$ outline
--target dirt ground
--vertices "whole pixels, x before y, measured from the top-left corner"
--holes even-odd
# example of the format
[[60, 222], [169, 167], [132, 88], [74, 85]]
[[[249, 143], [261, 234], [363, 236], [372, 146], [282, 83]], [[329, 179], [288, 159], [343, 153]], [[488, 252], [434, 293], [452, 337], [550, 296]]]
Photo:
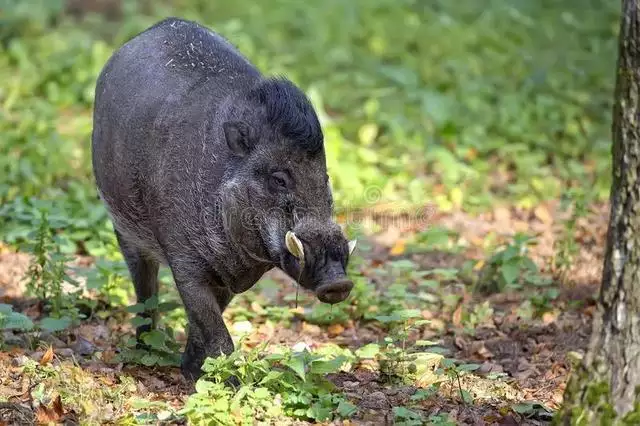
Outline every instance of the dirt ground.
[[[594, 206], [588, 217], [578, 220], [576, 237], [581, 249], [565, 282], [560, 284], [560, 297], [553, 301], [553, 309], [538, 319], [523, 318], [519, 309], [524, 298], [518, 293], [497, 294], [489, 297], [465, 295], [463, 302], [452, 312], [422, 312], [432, 325], [413, 338], [440, 339], [455, 358], [482, 365], [476, 374], [462, 377], [475, 382], [461, 385], [475, 390], [474, 404], [461, 403], [455, 383], [443, 383], [440, 392], [421, 402], [421, 409], [430, 415], [446, 413], [459, 424], [482, 425], [546, 424], [550, 417], [539, 415], [528, 419], [509, 408], [520, 401], [536, 401], [553, 410], [559, 407], [570, 367], [568, 353], [585, 351], [590, 335], [590, 326], [600, 279], [608, 212], [606, 206]], [[56, 336], [40, 336], [42, 341], [52, 345], [54, 356], [50, 364], [68, 367], [68, 379], [90, 398], [96, 387], [129, 386], [131, 391], [152, 400], [168, 401], [177, 408], [187, 399], [189, 389], [177, 368], [155, 369], [109, 363], [122, 339], [134, 333], [125, 321], [113, 316], [103, 320], [95, 318], [79, 327]], [[366, 266], [408, 256], [423, 268], [459, 267], [465, 259], [481, 259], [485, 257], [483, 245], [492, 234], [500, 239], [519, 231], [537, 233], [539, 244], [532, 249], [531, 257], [549, 274], [549, 261], [554, 254], [554, 244], [563, 230], [563, 216], [556, 205], [550, 204], [532, 210], [496, 209], [493, 213], [477, 216], [455, 213], [433, 215], [431, 223], [456, 231], [464, 249], [456, 254], [438, 251], [409, 254], [399, 247], [416, 229], [388, 229], [371, 238], [374, 249], [367, 253]], [[0, 353], [0, 399], [9, 402], [0, 404], [0, 424], [26, 424], [46, 417], [46, 411], [57, 408], [36, 408], [32, 393], [39, 384], [24, 372], [25, 359], [42, 361], [47, 344], [36, 344], [18, 333], [5, 333], [3, 340], [14, 348]], [[413, 386], [388, 386], [374, 369], [362, 364], [352, 372], [335, 375], [332, 379], [359, 409], [358, 416], [344, 424], [378, 425], [393, 423], [392, 407], [405, 404], [416, 391]], [[291, 345], [303, 342], [313, 348], [328, 342], [347, 347], [359, 347], [378, 338], [382, 332], [369, 324], [352, 322], [338, 329], [310, 324], [294, 318], [289, 328], [275, 327], [270, 323], [255, 324], [252, 338]], [[29, 257], [0, 244], [0, 303], [12, 303], [27, 315], [36, 313], [38, 307], [25, 298], [23, 277], [28, 267]], [[472, 330], [466, 330], [460, 322], [460, 313], [486, 301], [494, 311]], [[126, 405], [101, 404], [94, 400], [94, 414], [104, 422], [112, 421], [127, 410]], [[57, 420], [74, 424], [78, 415], [67, 407], [59, 407]], [[291, 283], [279, 273], [270, 275], [286, 289]], [[486, 379], [491, 374], [503, 374], [507, 379], [499, 382]], [[132, 376], [131, 382], [122, 382], [122, 374]]]

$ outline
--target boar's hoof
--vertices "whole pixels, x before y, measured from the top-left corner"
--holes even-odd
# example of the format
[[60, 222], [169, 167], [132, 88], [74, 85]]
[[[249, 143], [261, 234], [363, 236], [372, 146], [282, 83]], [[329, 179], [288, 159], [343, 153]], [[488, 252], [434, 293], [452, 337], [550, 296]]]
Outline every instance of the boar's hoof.
[[203, 372], [200, 366], [194, 363], [191, 363], [184, 359], [184, 355], [181, 365], [181, 371], [183, 376], [188, 382], [193, 383], [197, 382], [200, 377], [202, 376]]
[[323, 284], [318, 287], [316, 291], [317, 296], [320, 301], [325, 303], [334, 304], [338, 303], [344, 300], [348, 297], [350, 292], [353, 287], [353, 283], [349, 280], [342, 280]]

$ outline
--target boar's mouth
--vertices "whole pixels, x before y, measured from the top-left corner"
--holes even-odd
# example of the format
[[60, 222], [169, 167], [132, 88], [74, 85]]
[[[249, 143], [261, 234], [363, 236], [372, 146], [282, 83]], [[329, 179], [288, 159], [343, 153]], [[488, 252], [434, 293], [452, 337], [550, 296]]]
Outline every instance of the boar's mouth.
[[[309, 270], [311, 265], [306, 265], [307, 257], [305, 254], [305, 247], [298, 237], [292, 231], [288, 231], [285, 238], [285, 243], [288, 253], [297, 259], [297, 265], [292, 268], [286, 268], [289, 273], [293, 272], [292, 277], [301, 285], [306, 288], [315, 292], [318, 299], [322, 302], [331, 304], [335, 304], [345, 300], [349, 295], [353, 287], [353, 283], [345, 276], [345, 272], [343, 268], [329, 268], [327, 271], [319, 272], [320, 277], [312, 277]], [[355, 240], [348, 243], [349, 251], [350, 255], [355, 248], [356, 243]]]

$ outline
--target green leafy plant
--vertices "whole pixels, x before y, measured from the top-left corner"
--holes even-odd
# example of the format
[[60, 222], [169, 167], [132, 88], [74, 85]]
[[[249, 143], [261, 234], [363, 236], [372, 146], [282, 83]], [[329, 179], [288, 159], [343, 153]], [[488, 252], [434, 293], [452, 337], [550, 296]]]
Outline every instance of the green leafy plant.
[[458, 389], [461, 401], [466, 404], [470, 404], [473, 403], [473, 398], [468, 390], [463, 389], [460, 379], [461, 375], [477, 370], [481, 366], [478, 364], [458, 364], [455, 359], [445, 358], [441, 360], [441, 365], [437, 372], [438, 374], [442, 374], [450, 378], [450, 379]]
[[548, 421], [552, 420], [553, 412], [542, 404], [537, 402], [524, 402], [512, 405], [511, 409], [518, 414], [522, 415], [526, 418], [543, 420]]
[[412, 309], [399, 310], [390, 315], [377, 316], [376, 319], [380, 322], [390, 327], [389, 333], [383, 340], [384, 345], [380, 349], [378, 359], [381, 373], [388, 381], [413, 382], [416, 380], [416, 375], [422, 366], [421, 363], [426, 360], [419, 355], [423, 355], [421, 351], [415, 352], [409, 352], [407, 345], [409, 337], [411, 332], [418, 329], [422, 325], [427, 324], [429, 321], [422, 319], [420, 311]]
[[546, 312], [552, 310], [553, 308], [552, 302], [558, 298], [560, 294], [559, 289], [555, 287], [551, 287], [530, 296], [530, 300], [532, 305], [535, 309], [534, 316], [540, 316]]
[[[126, 18], [117, 24], [94, 14], [78, 19], [65, 13], [65, 0], [4, 1], [0, 29], [0, 237], [4, 246], [38, 242], [37, 228], [44, 243], [34, 253], [32, 293], [42, 301], [47, 316], [33, 325], [55, 331], [74, 323], [79, 305], [93, 312], [98, 302], [79, 297], [66, 275], [64, 255], [85, 254], [110, 260], [91, 268], [87, 283], [109, 305], [127, 304], [126, 275], [117, 261], [115, 237], [102, 202], [97, 199], [90, 158], [91, 113], [96, 77], [116, 47], [163, 17], [173, 15], [197, 20], [223, 34], [262, 70], [270, 74], [285, 74], [299, 84], [316, 106], [323, 127], [326, 153], [338, 213], [348, 217], [356, 207], [373, 208], [362, 216], [376, 215], [376, 202], [388, 202], [396, 208], [401, 200], [412, 229], [429, 225], [415, 209], [429, 203], [444, 212], [456, 209], [483, 211], [501, 200], [527, 209], [544, 199], [558, 199], [563, 187], [590, 187], [583, 193], [569, 194], [575, 209], [556, 248], [555, 270], [564, 279], [577, 251], [577, 223], [590, 201], [607, 201], [610, 185], [610, 116], [613, 81], [610, 64], [615, 61], [619, 7], [615, 2], [596, 1], [583, 8], [581, 2], [512, 2], [505, 0], [406, 2], [371, 0], [300, 2], [278, 0], [221, 2], [186, 0], [157, 3], [122, 0]], [[283, 306], [231, 306], [228, 313], [241, 320], [281, 322], [302, 319], [316, 324], [353, 323], [390, 331], [388, 340], [360, 347], [355, 357], [386, 360], [389, 372], [410, 379], [424, 366], [423, 349], [435, 352], [433, 345], [411, 344], [409, 325], [394, 313], [408, 308], [453, 309], [461, 297], [443, 288], [459, 284], [459, 273], [422, 271], [414, 263], [403, 260], [355, 274], [353, 296], [332, 308], [318, 302], [301, 314]], [[299, 398], [309, 403], [282, 402], [296, 392], [252, 381], [239, 400], [220, 383], [205, 393], [190, 417], [195, 423], [254, 423], [248, 412], [271, 419], [270, 407], [286, 410], [307, 410], [297, 418], [345, 417], [354, 408], [333, 393], [307, 392]], [[489, 262], [479, 289], [495, 291], [531, 286], [540, 293], [522, 304], [533, 315], [550, 308], [556, 292], [533, 267], [517, 243], [513, 243]], [[148, 348], [141, 352], [128, 352], [132, 362], [175, 365], [176, 344], [171, 327], [145, 336]], [[457, 250], [454, 232], [430, 226], [406, 250]], [[296, 386], [302, 380], [291, 368], [271, 360], [268, 371], [285, 372]], [[465, 318], [469, 325], [480, 323], [487, 310], [478, 307]], [[2, 309], [5, 324], [25, 321]], [[127, 421], [153, 423], [156, 419], [132, 415]], [[356, 219], [348, 225], [361, 231], [369, 225]], [[444, 417], [434, 416], [421, 421], [436, 424]], [[265, 407], [265, 393], [258, 388], [266, 388], [272, 405]], [[377, 277], [395, 283], [380, 287]], [[48, 227], [42, 221], [41, 212], [47, 211]], [[305, 363], [305, 379], [313, 376]], [[183, 313], [171, 311], [171, 321]], [[562, 54], [548, 47], [552, 42]], [[110, 315], [106, 309], [96, 315]]]
[[133, 287], [130, 280], [128, 270], [125, 262], [120, 260], [116, 261], [110, 260], [103, 258], [98, 258], [93, 266], [81, 272], [86, 278], [86, 287], [90, 290], [96, 290], [99, 296], [103, 298], [109, 306], [121, 306], [127, 303], [132, 292]]
[[505, 247], [499, 250], [488, 259], [481, 272], [481, 274], [476, 284], [475, 290], [479, 292], [494, 293], [509, 290], [520, 289], [527, 284], [541, 285], [548, 284], [550, 281], [541, 277], [537, 266], [527, 254], [530, 245], [536, 242], [533, 237], [519, 233], [514, 236], [513, 241]]
[[491, 320], [493, 316], [494, 311], [488, 300], [480, 304], [476, 304], [470, 312], [463, 314], [463, 325], [466, 332], [472, 335], [475, 334], [476, 328], [481, 325]]
[[409, 409], [404, 407], [393, 407], [392, 411], [394, 416], [394, 424], [401, 426], [418, 426], [424, 424], [424, 420], [422, 414]]
[[[27, 288], [28, 292], [38, 298], [48, 312], [48, 317], [40, 320], [40, 327], [50, 331], [58, 331], [66, 328], [81, 317], [76, 303], [82, 291], [79, 287], [79, 283], [67, 273], [68, 269], [67, 262], [72, 260], [69, 256], [62, 254], [56, 241], [50, 230], [47, 212], [42, 212], [38, 230], [31, 234], [32, 241], [30, 246], [33, 256], [27, 272]], [[75, 290], [64, 289], [64, 284]]]
[[[180, 349], [181, 345], [175, 340], [175, 334], [172, 327], [167, 326], [162, 329], [158, 328], [140, 334], [141, 346], [134, 336], [127, 340], [123, 349], [114, 359], [117, 362], [137, 363], [147, 366], [180, 366]], [[132, 326], [136, 328], [145, 325], [151, 325], [154, 313], [164, 313], [169, 312], [178, 307], [179, 303], [171, 302], [159, 303], [157, 294], [143, 302], [127, 307], [128, 313], [140, 314], [144, 313], [147, 315], [137, 315], [131, 321]]]
[[[263, 353], [266, 344], [249, 352], [236, 351], [231, 354], [207, 359], [203, 367], [204, 375], [196, 384], [196, 393], [190, 397], [181, 413], [195, 424], [244, 424], [251, 424], [255, 421], [266, 421], [282, 415], [304, 420], [327, 421], [338, 418], [348, 418], [356, 412], [356, 407], [334, 392], [335, 386], [326, 378], [328, 374], [338, 372], [348, 359], [342, 355], [331, 357], [306, 351], [296, 352], [284, 349], [269, 354]], [[224, 384], [234, 377], [240, 385], [234, 390]]]
[[579, 218], [584, 218], [588, 212], [588, 207], [593, 201], [594, 194], [590, 191], [573, 188], [564, 193], [561, 199], [560, 209], [565, 212], [570, 210], [570, 214], [569, 218], [565, 220], [561, 236], [554, 243], [554, 256], [552, 260], [552, 264], [554, 272], [557, 278], [564, 284], [568, 281], [570, 271], [575, 259], [579, 252], [580, 245], [576, 239], [577, 226]]
[[455, 426], [456, 424], [454, 421], [450, 420], [450, 419], [448, 414], [436, 414], [438, 415], [433, 415], [429, 417], [429, 421], [428, 425], [431, 426]]
[[0, 349], [3, 344], [3, 335], [2, 331], [8, 330], [31, 331], [34, 327], [33, 321], [28, 317], [21, 313], [13, 311], [13, 306], [0, 303]]
[[453, 252], [459, 251], [460, 247], [455, 245], [452, 240], [458, 236], [456, 232], [444, 227], [433, 226], [424, 231], [417, 234], [411, 242], [410, 246], [413, 251], [422, 251], [433, 250]]

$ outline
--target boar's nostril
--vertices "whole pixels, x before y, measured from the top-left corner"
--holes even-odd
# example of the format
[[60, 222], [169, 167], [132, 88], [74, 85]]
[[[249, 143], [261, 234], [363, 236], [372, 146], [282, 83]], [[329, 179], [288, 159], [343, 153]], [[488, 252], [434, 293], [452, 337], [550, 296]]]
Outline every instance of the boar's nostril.
[[353, 283], [349, 280], [340, 280], [335, 282], [325, 283], [319, 286], [316, 290], [317, 297], [320, 301], [333, 304], [338, 303], [344, 300], [348, 297], [350, 292], [353, 287]]

